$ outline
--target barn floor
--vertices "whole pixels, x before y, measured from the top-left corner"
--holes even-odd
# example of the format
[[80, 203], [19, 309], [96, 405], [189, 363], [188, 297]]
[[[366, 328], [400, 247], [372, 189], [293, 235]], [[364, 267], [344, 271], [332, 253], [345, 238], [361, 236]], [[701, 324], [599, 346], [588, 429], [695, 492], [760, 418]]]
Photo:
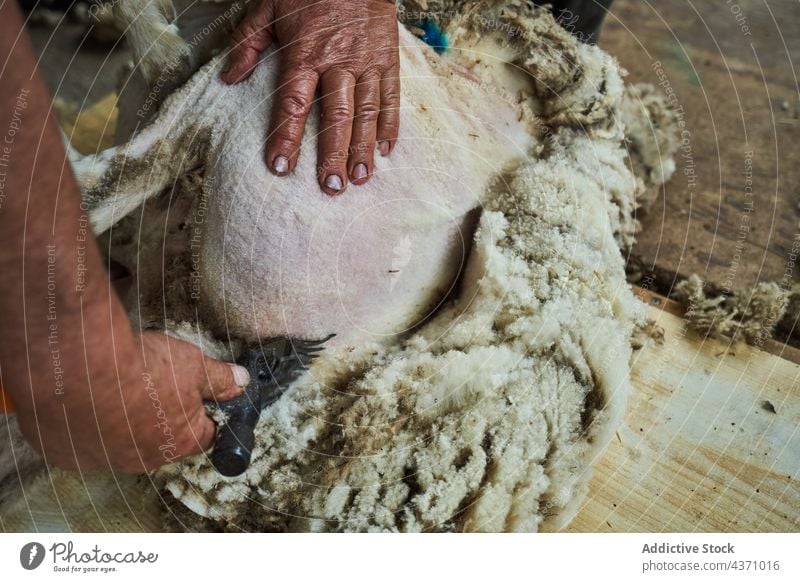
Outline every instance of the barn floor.
[[[677, 160], [678, 171], [650, 213], [642, 218], [644, 229], [628, 258], [632, 282], [638, 283], [641, 296], [651, 304], [651, 316], [664, 331], [664, 343], [650, 342], [636, 353], [633, 364], [634, 387], [625, 424], [596, 466], [588, 498], [567, 531], [800, 531], [800, 351], [778, 342], [766, 342], [762, 349], [702, 338], [686, 330], [680, 306], [653, 291], [667, 295], [677, 281], [695, 272], [721, 291], [749, 289], [759, 281], [778, 281], [788, 272], [788, 252], [800, 232], [800, 168], [793, 156], [800, 137], [800, 103], [793, 64], [800, 56], [800, 14], [793, 0], [714, 2], [617, 0], [607, 21], [600, 45], [618, 58], [634, 82], [669, 83], [686, 118], [687, 141]], [[8, 515], [0, 516], [0, 530], [155, 531], [160, 527], [159, 500], [146, 479], [100, 473], [83, 475], [55, 472], [50, 480], [44, 480]], [[43, 55], [43, 72], [59, 97], [87, 106], [98, 102], [114, 88], [116, 71], [125, 58], [125, 51], [90, 44], [79, 25], [71, 24], [53, 37], [43, 29], [34, 30], [34, 43]], [[79, 59], [70, 58], [80, 45]]]
[[800, 97], [795, 65], [800, 57], [800, 7], [792, 0], [730, 0], [725, 2], [666, 0], [656, 3], [638, 0], [616, 0], [605, 22], [600, 44], [629, 71], [628, 81], [652, 83], [674, 91], [676, 106], [684, 111], [686, 139], [678, 155], [676, 174], [666, 185], [664, 194], [642, 220], [643, 230], [630, 256], [630, 271], [642, 276], [638, 283], [668, 295], [677, 281], [695, 273], [722, 291], [748, 290], [760, 281], [778, 281], [786, 274], [797, 282], [797, 272], [789, 272], [788, 255], [794, 241], [800, 240], [800, 169], [795, 148], [800, 138]]

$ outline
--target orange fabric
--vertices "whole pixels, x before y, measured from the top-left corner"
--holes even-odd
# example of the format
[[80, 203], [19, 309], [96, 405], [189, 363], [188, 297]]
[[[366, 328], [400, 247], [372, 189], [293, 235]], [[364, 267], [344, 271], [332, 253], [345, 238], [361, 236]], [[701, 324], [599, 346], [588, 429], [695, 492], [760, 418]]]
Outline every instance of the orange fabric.
[[0, 413], [9, 413], [14, 412], [15, 408], [8, 394], [4, 392], [2, 385], [0, 385]]

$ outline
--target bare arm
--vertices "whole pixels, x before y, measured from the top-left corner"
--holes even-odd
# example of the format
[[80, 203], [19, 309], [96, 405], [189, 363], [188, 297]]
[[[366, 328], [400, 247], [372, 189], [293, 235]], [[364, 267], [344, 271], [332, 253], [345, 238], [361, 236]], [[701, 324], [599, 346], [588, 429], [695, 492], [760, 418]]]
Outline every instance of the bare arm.
[[[214, 424], [205, 414], [201, 398], [230, 398], [242, 392], [235, 379], [235, 366], [205, 358], [197, 347], [153, 332], [139, 334], [132, 331], [127, 316], [111, 287], [56, 126], [51, 116], [49, 96], [35, 69], [35, 60], [15, 2], [0, 4], [0, 273], [0, 322], [0, 381], [15, 403], [24, 434], [53, 464], [70, 468], [110, 467], [136, 473], [205, 449], [214, 437]], [[246, 371], [238, 376], [238, 384], [247, 384]]]

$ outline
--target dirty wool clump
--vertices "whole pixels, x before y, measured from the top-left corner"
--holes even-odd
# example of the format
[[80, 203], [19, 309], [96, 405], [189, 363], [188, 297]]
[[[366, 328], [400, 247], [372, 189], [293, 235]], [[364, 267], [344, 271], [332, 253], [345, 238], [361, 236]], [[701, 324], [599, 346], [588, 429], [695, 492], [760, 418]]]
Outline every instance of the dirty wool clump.
[[626, 97], [621, 101], [620, 113], [625, 125], [625, 139], [632, 171], [642, 182], [637, 197], [637, 205], [644, 212], [648, 211], [661, 192], [662, 186], [674, 173], [676, 168], [674, 156], [678, 148], [677, 117], [675, 112], [665, 99], [664, 94], [651, 84], [638, 83], [625, 86]]
[[726, 336], [733, 342], [744, 340], [749, 343], [759, 345], [765, 340], [771, 338], [778, 326], [792, 330], [796, 329], [800, 302], [800, 283], [786, 287], [774, 282], [759, 282], [751, 289], [740, 290], [729, 294], [715, 293], [709, 289], [698, 275], [694, 274], [677, 285], [671, 297], [688, 304], [684, 317], [690, 327], [700, 334], [715, 337]]

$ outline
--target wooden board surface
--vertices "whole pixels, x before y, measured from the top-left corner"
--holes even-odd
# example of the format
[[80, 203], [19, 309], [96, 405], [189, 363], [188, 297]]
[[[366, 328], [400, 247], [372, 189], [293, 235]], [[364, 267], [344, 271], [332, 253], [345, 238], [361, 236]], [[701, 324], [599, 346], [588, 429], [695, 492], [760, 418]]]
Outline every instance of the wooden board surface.
[[[798, 351], [774, 343], [766, 344], [771, 353], [742, 344], [732, 346], [723, 340], [705, 340], [686, 330], [676, 304], [654, 294], [640, 292], [651, 305], [651, 316], [665, 332], [663, 345], [651, 342], [635, 354], [632, 374], [634, 387], [624, 425], [596, 466], [588, 498], [566, 532], [708, 531], [767, 532], [800, 531], [800, 368]], [[148, 480], [100, 473], [82, 476], [72, 473], [54, 472], [52, 480], [44, 479], [28, 492], [29, 504], [21, 503], [13, 513], [0, 518], [0, 527], [5, 531], [159, 531], [159, 500]]]
[[[666, 81], [676, 94], [677, 105], [684, 110], [689, 148], [679, 153], [676, 173], [649, 214], [642, 219], [643, 228], [631, 258], [646, 274], [654, 270], [660, 291], [666, 292], [672, 287], [676, 272], [681, 278], [696, 273], [724, 290], [751, 288], [757, 281], [778, 281], [786, 271], [788, 254], [794, 239], [800, 235], [800, 165], [797, 158], [800, 139], [800, 102], [798, 98], [797, 64], [800, 60], [800, 5], [794, 0], [736, 0], [732, 2], [685, 0], [615, 0], [604, 26], [600, 44], [630, 72], [627, 81], [659, 84], [662, 79], [653, 64], [660, 61]], [[697, 178], [694, 187], [683, 171], [693, 171]], [[752, 184], [747, 184], [749, 164], [752, 170]], [[800, 281], [795, 268], [790, 275]], [[752, 197], [744, 190], [752, 185]]]
[[634, 391], [623, 426], [596, 467], [586, 502], [566, 532], [800, 532], [800, 368], [797, 351], [773, 342], [768, 347], [774, 354], [743, 344], [731, 345], [725, 340], [705, 339], [686, 329], [675, 305], [649, 293], [644, 296], [660, 305], [650, 308], [650, 315], [664, 330], [663, 345], [650, 345], [635, 353], [632, 368]]
[[4, 515], [0, 514], [0, 531], [10, 532], [160, 532], [162, 521], [158, 494], [147, 478], [98, 471], [82, 474], [54, 469], [34, 483], [25, 492], [24, 498], [19, 501]]

